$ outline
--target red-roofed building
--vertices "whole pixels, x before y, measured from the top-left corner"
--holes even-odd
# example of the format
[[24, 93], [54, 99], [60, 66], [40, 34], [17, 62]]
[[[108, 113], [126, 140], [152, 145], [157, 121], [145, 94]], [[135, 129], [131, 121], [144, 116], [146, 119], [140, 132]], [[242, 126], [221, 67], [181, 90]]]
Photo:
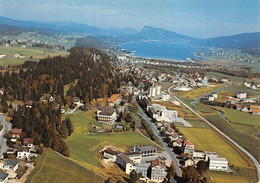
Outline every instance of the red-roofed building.
[[18, 138], [19, 139], [20, 139], [22, 131], [22, 129], [11, 129], [11, 141], [16, 142]]
[[252, 112], [254, 110], [260, 110], [260, 106], [252, 105], [250, 105], [250, 111]]
[[188, 153], [192, 158], [195, 148], [195, 144], [194, 144], [191, 142], [187, 140], [184, 140], [184, 153]]
[[120, 94], [113, 94], [108, 100], [108, 105], [110, 106], [114, 106], [116, 103], [118, 105], [121, 101], [122, 99]]
[[24, 138], [23, 141], [23, 145], [24, 145], [31, 148], [33, 147], [33, 142], [35, 141], [31, 138]]

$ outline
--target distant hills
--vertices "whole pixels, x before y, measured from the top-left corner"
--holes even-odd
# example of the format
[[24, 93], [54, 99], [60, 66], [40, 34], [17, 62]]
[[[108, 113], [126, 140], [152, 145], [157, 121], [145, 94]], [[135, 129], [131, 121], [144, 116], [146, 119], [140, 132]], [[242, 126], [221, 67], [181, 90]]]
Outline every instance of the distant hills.
[[122, 29], [118, 28], [114, 28], [102, 29], [98, 27], [78, 23], [66, 22], [47, 22], [29, 21], [15, 20], [8, 18], [0, 17], [0, 33], [4, 34], [13, 32], [17, 29], [17, 32], [28, 31], [36, 31], [42, 33], [55, 34], [59, 33], [61, 34], [76, 33], [87, 34], [88, 38], [79, 39], [76, 43], [76, 46], [90, 47], [88, 46], [91, 45], [95, 47], [99, 46], [104, 47], [126, 43], [138, 42], [147, 41], [158, 41], [168, 43], [184, 44], [188, 44], [200, 46], [212, 46], [222, 48], [231, 48], [240, 49], [251, 53], [260, 52], [260, 32], [239, 34], [230, 36], [225, 36], [213, 38], [205, 39], [194, 38], [166, 30], [149, 26], [144, 26], [140, 33], [133, 29], [127, 28]]
[[11, 26], [19, 28], [26, 28], [26, 30], [38, 31], [44, 33], [50, 33], [55, 34], [59, 33], [63, 34], [68, 33], [79, 33], [93, 35], [101, 35], [114, 36], [118, 36], [124, 34], [134, 33], [137, 32], [133, 29], [127, 28], [119, 29], [121, 28], [114, 28], [102, 29], [98, 27], [84, 24], [69, 22], [46, 22], [32, 21], [16, 20], [0, 16], [0, 29], [7, 26]]

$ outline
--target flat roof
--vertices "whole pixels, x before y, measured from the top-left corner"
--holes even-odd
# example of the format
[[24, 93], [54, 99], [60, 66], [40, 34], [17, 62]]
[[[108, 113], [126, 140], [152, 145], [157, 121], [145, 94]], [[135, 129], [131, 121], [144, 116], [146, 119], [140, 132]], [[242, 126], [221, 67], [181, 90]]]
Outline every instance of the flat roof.
[[224, 161], [228, 162], [228, 160], [224, 157], [211, 157], [208, 159], [216, 161]]
[[142, 151], [143, 150], [158, 150], [153, 146], [138, 146], [140, 147], [135, 147], [138, 149]]

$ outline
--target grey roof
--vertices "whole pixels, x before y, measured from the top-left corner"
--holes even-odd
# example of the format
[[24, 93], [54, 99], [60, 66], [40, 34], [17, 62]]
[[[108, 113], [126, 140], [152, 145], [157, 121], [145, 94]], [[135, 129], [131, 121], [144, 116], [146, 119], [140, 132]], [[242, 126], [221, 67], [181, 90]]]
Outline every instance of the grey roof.
[[4, 180], [10, 175], [4, 172], [1, 172], [0, 175], [0, 180]]
[[139, 149], [140, 151], [147, 150], [158, 150], [153, 146], [140, 146], [135, 148]]
[[18, 161], [14, 159], [10, 159], [6, 161], [5, 162], [6, 165], [16, 166], [18, 163]]

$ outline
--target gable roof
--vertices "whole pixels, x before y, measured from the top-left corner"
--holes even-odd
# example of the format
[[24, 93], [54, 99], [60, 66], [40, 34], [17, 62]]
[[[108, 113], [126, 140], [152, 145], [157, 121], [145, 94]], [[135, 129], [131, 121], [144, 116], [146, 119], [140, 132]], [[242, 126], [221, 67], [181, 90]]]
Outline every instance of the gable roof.
[[14, 134], [21, 134], [22, 133], [22, 129], [11, 129], [11, 133]]
[[161, 159], [157, 158], [158, 159], [153, 160], [151, 164], [151, 168], [156, 167], [154, 166], [159, 166], [164, 169], [166, 170], [165, 164], [164, 163]]

